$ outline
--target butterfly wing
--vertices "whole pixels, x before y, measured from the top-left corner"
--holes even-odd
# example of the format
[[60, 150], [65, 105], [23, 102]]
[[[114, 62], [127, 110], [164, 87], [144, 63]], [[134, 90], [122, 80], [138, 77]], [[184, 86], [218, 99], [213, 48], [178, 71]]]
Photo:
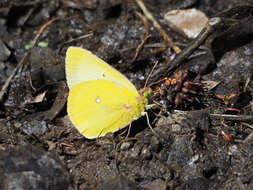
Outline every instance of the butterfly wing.
[[122, 74], [118, 71], [96, 56], [89, 51], [78, 47], [69, 47], [66, 54], [66, 72], [67, 82], [70, 89], [74, 86], [80, 83], [88, 81], [97, 80], [101, 79], [102, 80], [106, 80], [113, 81], [119, 83], [129, 89], [134, 93], [138, 94], [138, 92], [134, 85]]
[[80, 83], [72, 87], [69, 94], [68, 101], [68, 109], [67, 107], [68, 114], [72, 122], [82, 135], [90, 139], [99, 137], [104, 135], [110, 132], [115, 132], [129, 124], [132, 120], [139, 118], [144, 110], [144, 105], [141, 100], [141, 98], [126, 87], [120, 84], [113, 81], [101, 80], [94, 80]]

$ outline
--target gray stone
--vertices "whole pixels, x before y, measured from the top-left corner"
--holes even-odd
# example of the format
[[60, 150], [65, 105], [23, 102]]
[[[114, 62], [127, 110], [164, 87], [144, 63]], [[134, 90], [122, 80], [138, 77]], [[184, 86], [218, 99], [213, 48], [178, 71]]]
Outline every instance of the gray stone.
[[23, 190], [31, 189], [42, 190], [50, 189], [59, 190], [73, 190], [72, 182], [71, 178], [68, 172], [60, 160], [56, 155], [34, 147], [31, 145], [8, 147], [3, 150], [0, 150], [0, 190], [8, 190], [12, 189]]
[[7, 60], [11, 53], [10, 51], [2, 41], [0, 39], [0, 62], [3, 61]]

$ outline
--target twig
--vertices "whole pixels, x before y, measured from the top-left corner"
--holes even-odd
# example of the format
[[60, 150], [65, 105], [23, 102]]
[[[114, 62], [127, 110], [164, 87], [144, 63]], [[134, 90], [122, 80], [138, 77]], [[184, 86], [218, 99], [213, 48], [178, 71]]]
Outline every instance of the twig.
[[35, 6], [28, 11], [28, 12], [24, 17], [24, 19], [20, 20], [23, 22], [18, 25], [22, 26], [26, 23], [33, 13], [36, 8], [37, 8], [37, 4], [35, 4]]
[[55, 21], [60, 19], [58, 18], [60, 17], [55, 17], [57, 18], [54, 18], [50, 20], [43, 25], [41, 27], [39, 31], [32, 42], [31, 45], [32, 48], [31, 49], [35, 46], [39, 38], [46, 28]]
[[249, 128], [253, 129], [253, 125], [247, 124], [249, 123], [241, 122], [242, 125], [244, 125]]
[[[144, 45], [144, 48], [165, 48], [163, 49], [167, 48], [165, 44], [163, 43], [154, 43], [152, 44], [148, 44]], [[121, 52], [128, 51], [136, 48], [134, 47], [126, 47], [128, 48], [124, 48], [119, 51]]]
[[27, 2], [21, 1], [22, 2], [9, 1], [5, 1], [7, 2], [0, 1], [0, 7], [3, 8], [13, 7], [14, 5], [14, 7], [31, 6], [38, 4], [40, 4], [50, 1], [48, 0], [38, 0], [36, 1], [32, 0], [30, 1], [25, 1]]
[[48, 0], [41, 0], [37, 1], [33, 1], [21, 2], [23, 1], [19, 2], [9, 2], [9, 5], [12, 6], [30, 6], [40, 3], [40, 4], [43, 3], [48, 2]]
[[244, 143], [252, 142], [253, 136], [253, 132], [252, 132], [241, 142]]
[[[253, 121], [253, 115], [236, 115], [220, 114], [211, 114], [210, 112], [210, 118], [213, 119], [221, 119], [233, 121]], [[185, 115], [189, 112], [186, 111], [174, 110], [175, 113], [179, 113], [180, 114]]]
[[36, 44], [38, 40], [42, 33], [47, 27], [49, 25], [53, 22], [59, 19], [58, 17], [53, 19], [52, 19], [46, 23], [42, 26], [37, 34], [33, 40], [31, 44], [31, 49], [28, 50], [28, 51], [20, 61], [11, 74], [5, 82], [0, 92], [0, 102], [4, 101], [3, 100], [4, 94], [6, 93], [11, 81], [17, 72], [20, 67], [27, 62], [30, 57], [31, 51], [31, 50]]
[[224, 120], [239, 121], [252, 121], [253, 119], [253, 115], [234, 115], [218, 114], [210, 114], [211, 118], [219, 119], [220, 118], [224, 118]]
[[166, 80], [168, 78], [166, 77], [162, 79], [161, 79], [158, 81], [153, 82], [149, 84], [149, 87], [153, 86], [153, 85], [161, 83], [161, 82]]
[[187, 46], [183, 51], [176, 55], [176, 57], [174, 58], [170, 64], [167, 64], [162, 67], [161, 67], [155, 71], [151, 77], [151, 81], [153, 82], [158, 80], [161, 78], [170, 76], [176, 69], [183, 64], [185, 59], [186, 60], [192, 53], [195, 49], [199, 47], [208, 36], [214, 31], [215, 27], [222, 25], [222, 19], [218, 17], [213, 17], [215, 18], [210, 19], [208, 23], [207, 23], [205, 27], [201, 32], [196, 39]]
[[58, 114], [61, 111], [65, 104], [67, 100], [68, 90], [68, 88], [65, 82], [59, 82], [57, 85], [57, 95], [53, 104], [51, 108], [48, 110], [44, 112], [42, 112], [36, 116], [38, 120], [43, 120], [52, 121]]
[[159, 54], [159, 53], [163, 52], [169, 48], [165, 47], [159, 47], [159, 48], [152, 50], [151, 53], [153, 55]]
[[141, 50], [143, 49], [144, 45], [150, 36], [149, 26], [148, 21], [142, 14], [137, 11], [134, 12], [141, 18], [141, 19], [144, 25], [144, 27], [146, 31], [143, 41], [139, 44], [136, 50], [135, 55], [131, 61], [132, 62], [134, 62], [138, 56]]
[[243, 91], [244, 89], [244, 91], [245, 93], [248, 86], [251, 81], [251, 77], [247, 77], [244, 87]]
[[[39, 31], [33, 40], [31, 44], [31, 47], [30, 52], [31, 50], [36, 44], [39, 38], [45, 29], [51, 24], [55, 21], [59, 19], [59, 17], [56, 17], [52, 19], [47, 22], [43, 25], [41, 27]], [[29, 77], [29, 81], [31, 86], [35, 91], [35, 89], [32, 83], [32, 79], [33, 78]]]
[[92, 32], [89, 33], [78, 37], [64, 42], [59, 45], [61, 47], [66, 44], [71, 43], [75, 41], [87, 38], [92, 36], [95, 34]]
[[12, 79], [15, 75], [17, 71], [23, 64], [23, 63], [27, 62], [27, 59], [28, 61], [30, 55], [30, 51], [28, 52], [27, 52], [23, 58], [21, 60], [16, 67], [12, 72], [11, 74], [5, 82], [0, 92], [0, 102], [2, 102], [4, 95], [5, 94]]
[[145, 15], [153, 24], [156, 29], [160, 32], [164, 39], [168, 44], [168, 46], [172, 48], [176, 53], [180, 53], [181, 51], [181, 49], [177, 46], [175, 45], [173, 41], [162, 28], [160, 24], [157, 22], [153, 16], [146, 7], [142, 0], [135, 0], [136, 2], [142, 10]]

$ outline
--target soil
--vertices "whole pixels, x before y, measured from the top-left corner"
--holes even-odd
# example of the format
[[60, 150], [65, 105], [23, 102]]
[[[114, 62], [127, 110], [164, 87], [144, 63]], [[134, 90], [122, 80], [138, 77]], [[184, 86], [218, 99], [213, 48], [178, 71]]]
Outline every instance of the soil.
[[[217, 16], [224, 18], [227, 22], [214, 31], [187, 57], [180, 64], [165, 80], [163, 76], [159, 77], [162, 71], [177, 56], [150, 20], [146, 26], [137, 11], [145, 16], [135, 0], [57, 0], [53, 1], [4, 0], [0, 1], [0, 84], [2, 89], [0, 95], [0, 189], [80, 189], [125, 190], [129, 189], [166, 190], [194, 190], [215, 189], [236, 190], [253, 189], [253, 85], [252, 81], [253, 65], [253, 5], [251, 1], [231, 0], [216, 1], [180, 0], [143, 0], [145, 5], [166, 33], [183, 52], [194, 39], [189, 39], [165, 23], [164, 16], [169, 10], [178, 9], [195, 8], [203, 12], [210, 18]], [[68, 91], [65, 74], [65, 52], [70, 45], [86, 48], [120, 71], [131, 80], [137, 89], [141, 89], [152, 72], [153, 65], [158, 61], [155, 72], [160, 81], [148, 81], [153, 91], [149, 104], [157, 104], [155, 109], [148, 110], [150, 122], [155, 133], [149, 128], [145, 117], [140, 118], [132, 123], [130, 135], [126, 137], [127, 129], [92, 140], [85, 139], [77, 130], [69, 119], [66, 111]], [[146, 41], [144, 39], [148, 29], [150, 35]], [[144, 43], [143, 47], [138, 50], [140, 43]]]

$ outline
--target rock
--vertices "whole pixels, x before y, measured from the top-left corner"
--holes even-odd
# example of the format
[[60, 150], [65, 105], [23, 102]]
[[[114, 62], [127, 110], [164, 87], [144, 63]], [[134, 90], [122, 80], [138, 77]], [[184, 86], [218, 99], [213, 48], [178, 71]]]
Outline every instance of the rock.
[[131, 142], [123, 142], [120, 147], [121, 150], [124, 151], [129, 150], [133, 145], [134, 144], [130, 141]]
[[145, 188], [149, 190], [166, 190], [167, 188], [166, 182], [160, 179], [155, 179], [155, 180], [146, 185]]
[[189, 179], [183, 187], [182, 189], [187, 190], [198, 190], [209, 189], [209, 182], [210, 184], [209, 180], [205, 179], [207, 178], [201, 177], [196, 177], [198, 178], [190, 179]]
[[48, 131], [47, 123], [44, 121], [39, 121], [35, 119], [30, 120], [32, 121], [25, 121], [23, 122], [21, 127], [24, 133], [28, 134], [29, 135], [33, 134], [37, 136], [40, 136], [44, 134]]
[[111, 179], [106, 182], [100, 186], [100, 190], [140, 190], [143, 188], [138, 187], [136, 183], [134, 182], [132, 182], [125, 177], [121, 175], [117, 176], [115, 176]]
[[185, 10], [174, 10], [170, 11], [165, 14], [164, 18], [168, 25], [170, 25], [172, 28], [177, 30], [185, 35], [189, 38], [193, 38], [197, 37], [197, 36], [204, 27], [208, 20], [208, 17], [202, 12], [196, 9], [187, 9]]
[[10, 51], [0, 39], [0, 62], [3, 61], [7, 60], [11, 53]]
[[32, 189], [41, 190], [51, 189], [58, 190], [73, 190], [72, 182], [71, 178], [68, 172], [62, 163], [56, 155], [49, 152], [46, 152], [30, 145], [21, 146], [9, 147], [0, 150], [0, 189], [3, 190], [15, 189], [22, 190]]

